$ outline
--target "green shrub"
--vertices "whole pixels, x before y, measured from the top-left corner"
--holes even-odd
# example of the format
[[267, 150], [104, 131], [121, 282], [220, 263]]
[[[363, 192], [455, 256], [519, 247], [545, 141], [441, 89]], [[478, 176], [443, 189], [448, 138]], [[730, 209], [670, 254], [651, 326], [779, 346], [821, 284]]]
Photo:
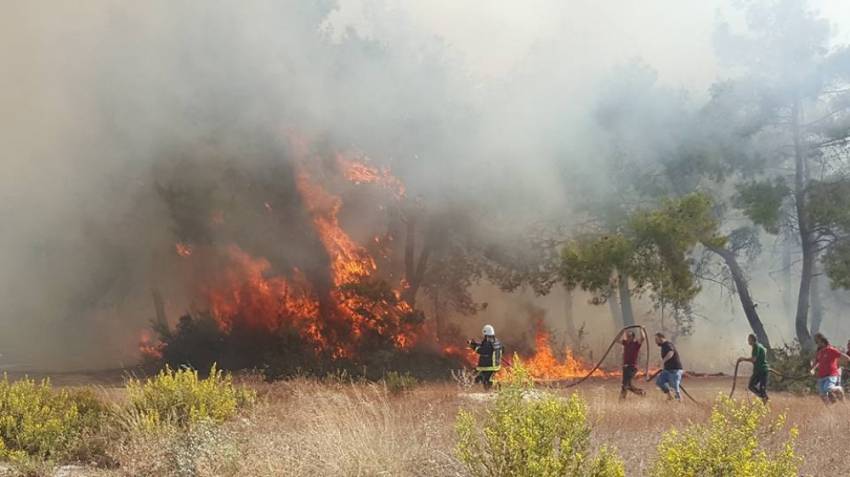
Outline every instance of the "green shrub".
[[396, 371], [389, 371], [384, 378], [384, 383], [389, 393], [393, 395], [399, 395], [414, 388], [418, 382], [409, 372], [403, 373], [403, 374]]
[[219, 370], [213, 365], [208, 378], [200, 379], [196, 370], [188, 369], [173, 370], [167, 367], [156, 376], [143, 382], [135, 379], [130, 379], [126, 385], [129, 401], [128, 415], [135, 427], [155, 429], [164, 424], [172, 424], [184, 429], [200, 422], [220, 423], [234, 416], [238, 408], [253, 402], [256, 396], [252, 391], [234, 386], [230, 375]]
[[814, 392], [816, 380], [812, 379], [809, 374], [810, 363], [814, 356], [810, 353], [802, 352], [799, 345], [796, 341], [790, 345], [786, 344], [782, 347], [771, 349], [770, 367], [785, 377], [779, 376], [772, 372], [769, 378], [769, 389], [779, 391], [787, 391], [799, 394]]
[[525, 477], [574, 476], [621, 477], [625, 475], [623, 465], [618, 457], [603, 447], [594, 457], [590, 452], [590, 427], [587, 422], [587, 411], [585, 402], [576, 394], [567, 399], [534, 390], [530, 376], [516, 355], [512, 367], [501, 379], [501, 385], [494, 402], [478, 420], [472, 412], [460, 410], [456, 424], [458, 439], [456, 453], [472, 476], [520, 476]]
[[0, 458], [8, 460], [21, 460], [31, 457], [42, 459], [75, 459], [85, 453], [86, 446], [85, 437], [97, 430], [106, 414], [105, 408], [90, 391], [54, 390], [47, 380], [38, 383], [34, 380], [26, 379], [10, 382], [5, 375], [0, 383]]
[[708, 423], [692, 425], [682, 432], [671, 430], [663, 436], [658, 448], [658, 459], [653, 467], [652, 475], [663, 477], [674, 475], [690, 476], [745, 477], [789, 477], [798, 475], [799, 458], [795, 454], [794, 447], [797, 431], [794, 427], [784, 433], [785, 417], [780, 416], [771, 422], [767, 422], [768, 408], [758, 400], [753, 403], [739, 402], [721, 396], [714, 406]]

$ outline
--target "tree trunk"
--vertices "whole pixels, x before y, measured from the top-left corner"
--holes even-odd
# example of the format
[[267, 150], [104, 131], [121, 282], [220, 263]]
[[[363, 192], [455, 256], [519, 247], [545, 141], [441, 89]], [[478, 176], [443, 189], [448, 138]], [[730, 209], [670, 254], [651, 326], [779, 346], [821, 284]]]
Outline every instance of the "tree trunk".
[[573, 292], [565, 287], [564, 289], [565, 295], [564, 305], [565, 323], [566, 330], [569, 337], [573, 342], [574, 345], [577, 338], [577, 332], [574, 320], [573, 307]]
[[635, 324], [633, 313], [628, 280], [628, 276], [624, 274], [618, 274], [618, 284], [622, 314], [622, 320], [623, 326], [631, 326]]
[[823, 281], [820, 274], [820, 270], [816, 270], [812, 277], [812, 287], [810, 291], [811, 295], [811, 334], [819, 333], [822, 322], [824, 313], [822, 294], [822, 286]]
[[756, 336], [759, 342], [769, 349], [771, 348], [770, 342], [768, 336], [757, 312], [756, 306], [750, 294], [747, 280], [739, 264], [735, 255], [732, 251], [722, 248], [707, 246], [707, 248], [721, 257], [724, 261], [729, 269], [736, 287], [737, 293], [748, 322], [753, 332]]
[[793, 233], [791, 230], [785, 230], [784, 233], [782, 253], [782, 267], [783, 287], [782, 299], [784, 311], [786, 315], [789, 319], [793, 317], [794, 301], [792, 291], [792, 253]]
[[434, 303], [433, 303], [435, 322], [435, 330], [438, 343], [441, 342], [443, 338], [443, 332], [444, 328], [442, 308], [439, 298], [439, 290], [434, 290], [433, 297]]
[[426, 269], [433, 245], [433, 234], [426, 235], [425, 242], [417, 260], [415, 260], [415, 246], [416, 220], [410, 217], [407, 221], [407, 229], [405, 249], [405, 276], [406, 286], [401, 294], [401, 299], [405, 301], [411, 308], [415, 307], [416, 296], [425, 276]]
[[614, 321], [617, 326], [621, 327], [623, 326], [623, 322], [619, 299], [617, 288], [612, 284], [610, 288], [607, 301], [609, 308], [611, 314]]
[[802, 267], [795, 319], [795, 329], [798, 340], [803, 350], [810, 351], [815, 347], [808, 327], [808, 315], [812, 275], [815, 256], [815, 245], [813, 241], [808, 209], [807, 204], [806, 182], [807, 173], [806, 168], [807, 164], [800, 131], [801, 109], [799, 98], [795, 98], [792, 109], [792, 131], [794, 146], [795, 174], [795, 188], [794, 193], [797, 216], [798, 228], [800, 236], [802, 255]]

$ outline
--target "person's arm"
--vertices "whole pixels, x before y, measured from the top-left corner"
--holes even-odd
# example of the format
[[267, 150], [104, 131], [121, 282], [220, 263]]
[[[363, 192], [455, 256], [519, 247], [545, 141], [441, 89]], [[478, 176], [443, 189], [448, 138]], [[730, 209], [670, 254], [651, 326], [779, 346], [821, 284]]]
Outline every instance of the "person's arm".
[[645, 342], [643, 334], [639, 334], [641, 335], [638, 335], [637, 340], [641, 345]]
[[672, 358], [675, 354], [676, 353], [672, 350], [667, 353], [667, 354], [663, 356], [662, 361], [662, 363], [665, 363]]
[[812, 375], [814, 375], [819, 366], [819, 362], [815, 362], [811, 369], [809, 373]]
[[752, 355], [748, 357], [747, 356], [743, 356], [738, 358], [738, 362], [749, 362], [755, 364], [756, 357], [752, 356]]

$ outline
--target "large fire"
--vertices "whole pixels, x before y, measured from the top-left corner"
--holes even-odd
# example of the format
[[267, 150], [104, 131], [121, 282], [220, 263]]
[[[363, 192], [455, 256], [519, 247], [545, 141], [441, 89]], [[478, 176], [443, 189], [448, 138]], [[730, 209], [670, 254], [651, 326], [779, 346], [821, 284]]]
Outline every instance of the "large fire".
[[[350, 184], [376, 186], [388, 192], [391, 202], [405, 199], [405, 187], [389, 170], [372, 167], [364, 160], [341, 154], [336, 155], [336, 171], [317, 169], [328, 163], [309, 155], [307, 146], [296, 138], [293, 145], [301, 159], [295, 163], [295, 186], [313, 229], [329, 260], [328, 283], [312, 282], [305, 272], [296, 268], [289, 270], [276, 270], [268, 259], [253, 255], [237, 244], [198, 244], [181, 241], [174, 245], [175, 254], [193, 270], [200, 308], [206, 309], [223, 332], [250, 330], [263, 333], [295, 332], [301, 341], [317, 353], [337, 359], [354, 357], [364, 347], [404, 350], [410, 349], [428, 333], [414, 309], [401, 298], [406, 282], [402, 277], [394, 287], [380, 276], [377, 261], [342, 228], [338, 217], [344, 206], [341, 195], [333, 192], [325, 184], [339, 183], [326, 180], [334, 175]], [[558, 360], [551, 346], [551, 336], [542, 323], [538, 323], [534, 354], [523, 358], [534, 379], [551, 380], [580, 377], [588, 373], [591, 367], [567, 349]], [[443, 345], [442, 355], [471, 366], [476, 365], [476, 355], [467, 346]], [[140, 344], [143, 354], [160, 358], [163, 347], [145, 334]], [[388, 234], [373, 237], [374, 247], [380, 255], [385, 257], [392, 244], [393, 237]], [[227, 219], [223, 212], [216, 210], [207, 218], [211, 227], [224, 227]], [[274, 212], [273, 202], [258, 202], [265, 213]]]
[[[338, 216], [343, 204], [341, 198], [327, 190], [315, 180], [309, 165], [320, 163], [305, 156], [296, 166], [296, 186], [317, 235], [329, 258], [331, 284], [323, 289], [310, 282], [302, 271], [293, 268], [286, 275], [275, 273], [268, 259], [253, 256], [235, 244], [217, 248], [180, 242], [174, 245], [178, 256], [187, 261], [197, 260], [198, 268], [205, 270], [198, 286], [201, 298], [205, 300], [211, 314], [223, 331], [228, 332], [237, 327], [274, 332], [283, 328], [294, 330], [319, 353], [326, 353], [335, 358], [350, 357], [366, 340], [386, 342], [398, 349], [407, 349], [415, 344], [420, 328], [412, 318], [414, 310], [400, 298], [400, 292], [378, 278], [376, 263], [365, 248], [357, 244], [340, 226]], [[375, 183], [389, 189], [396, 201], [404, 197], [404, 189], [400, 181], [391, 175], [387, 169], [379, 170], [361, 162], [338, 155], [337, 164], [343, 177], [356, 184]], [[224, 221], [222, 213], [215, 213], [211, 219], [213, 226]], [[142, 351], [150, 356], [154, 349], [147, 340]], [[267, 202], [261, 205], [270, 212], [273, 206]], [[201, 266], [201, 262], [218, 264], [213, 267]]]

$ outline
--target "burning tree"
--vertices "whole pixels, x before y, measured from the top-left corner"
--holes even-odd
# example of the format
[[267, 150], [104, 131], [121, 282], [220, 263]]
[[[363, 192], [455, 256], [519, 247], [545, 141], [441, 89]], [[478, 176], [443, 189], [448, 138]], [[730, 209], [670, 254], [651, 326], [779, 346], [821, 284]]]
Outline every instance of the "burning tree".
[[[387, 369], [426, 354], [435, 359], [438, 348], [420, 338], [428, 332], [423, 313], [414, 309], [415, 284], [408, 273], [401, 276], [379, 267], [379, 263], [392, 263], [391, 236], [373, 235], [365, 247], [343, 228], [343, 193], [365, 183], [377, 186], [369, 198], [381, 204], [377, 209], [398, 208], [405, 197], [404, 185], [387, 170], [371, 166], [365, 159], [345, 154], [321, 154], [295, 138], [290, 144], [295, 158], [269, 178], [229, 177], [229, 184], [212, 174], [207, 182], [182, 184], [175, 180], [158, 188], [172, 215], [178, 240], [173, 249], [192, 296], [192, 309], [172, 330], [161, 315], [156, 322], [161, 344], [146, 342], [142, 351], [153, 358], [174, 364], [191, 364], [202, 369], [214, 360], [229, 368], [274, 367], [276, 374], [334, 366], [372, 366]], [[237, 194], [247, 196], [253, 209], [245, 213], [233, 197]], [[276, 239], [296, 249], [288, 254], [263, 238]], [[268, 237], [256, 237], [251, 230], [268, 233]], [[441, 368], [448, 367], [442, 358], [435, 360]], [[355, 230], [364, 237], [373, 230]], [[424, 267], [427, 259], [420, 258], [418, 268]], [[223, 161], [221, 171], [230, 172]], [[178, 171], [188, 165], [178, 163]]]

